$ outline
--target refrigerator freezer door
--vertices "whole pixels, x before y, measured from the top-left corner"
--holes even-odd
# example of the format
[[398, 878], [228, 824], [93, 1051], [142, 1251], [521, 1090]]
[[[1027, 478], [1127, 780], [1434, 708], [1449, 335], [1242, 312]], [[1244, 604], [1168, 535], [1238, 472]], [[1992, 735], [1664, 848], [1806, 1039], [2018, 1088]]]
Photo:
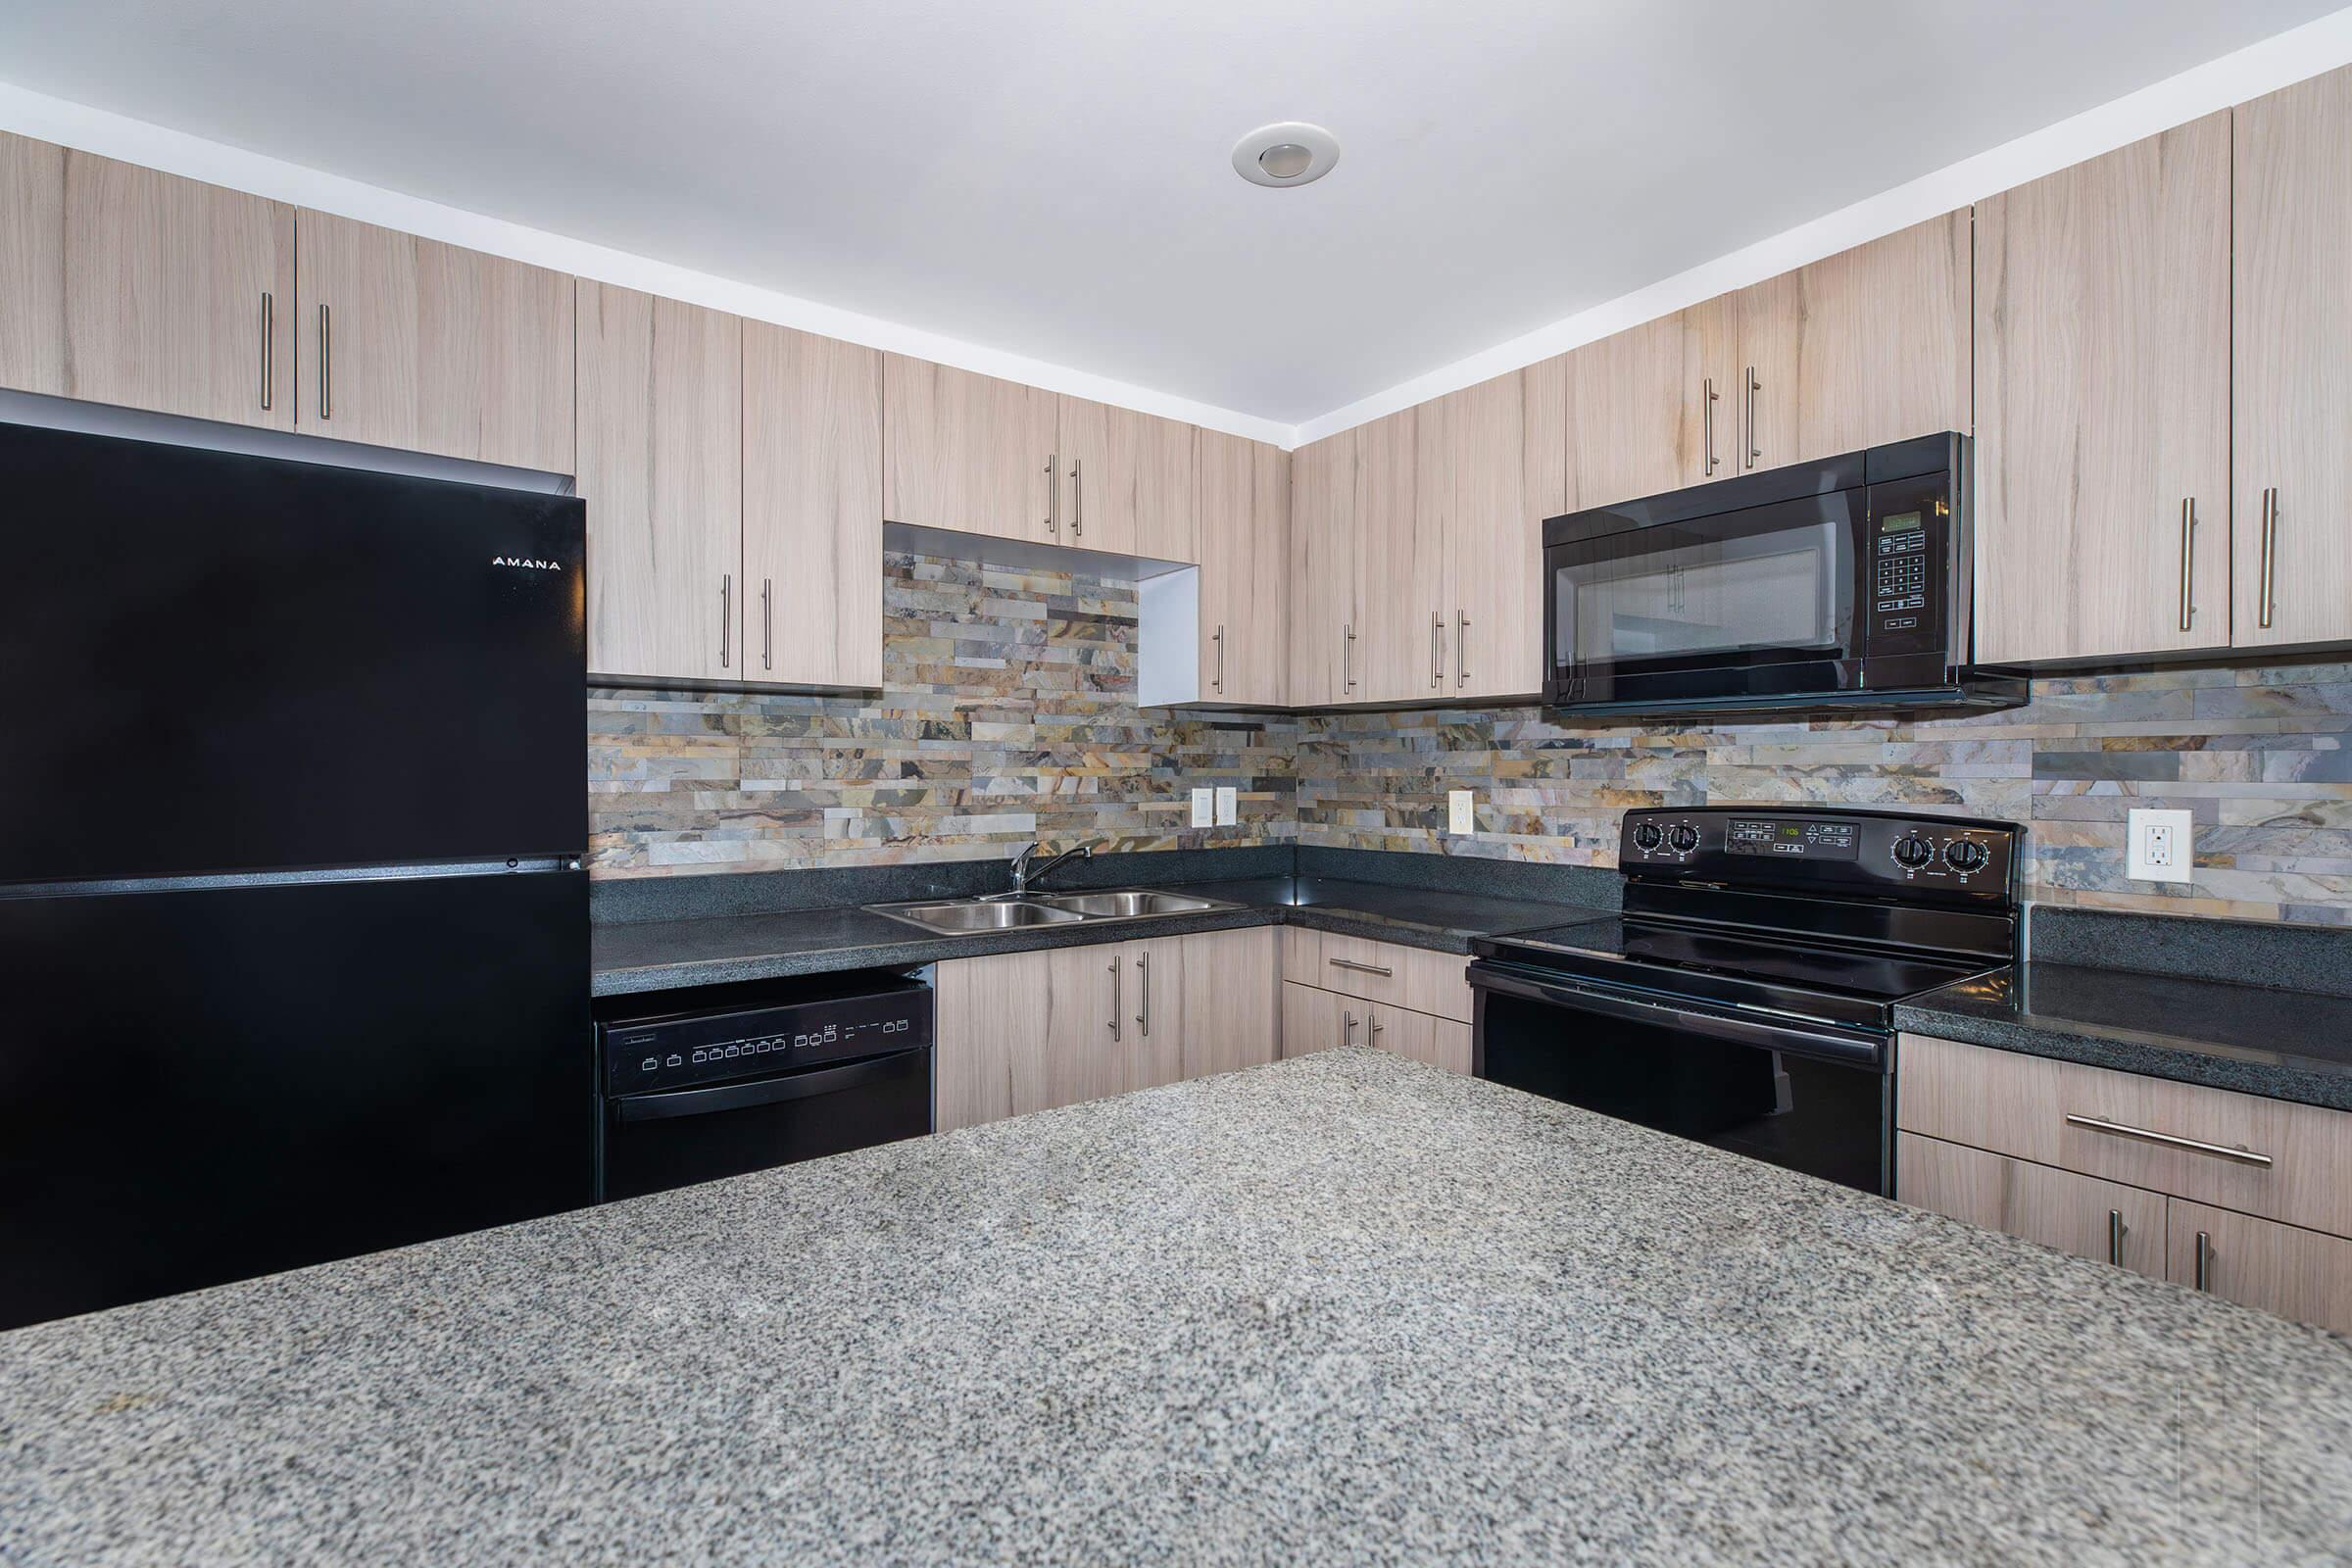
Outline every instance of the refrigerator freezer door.
[[579, 856], [586, 845], [582, 504], [579, 500], [14, 425], [0, 425], [0, 496], [5, 498], [7, 567], [0, 571], [0, 662], [19, 705], [0, 780], [0, 883], [156, 877], [257, 869]]
[[585, 873], [558, 872], [1, 900], [0, 904], [0, 1328], [541, 1215], [591, 1201], [597, 1114], [588, 987]]

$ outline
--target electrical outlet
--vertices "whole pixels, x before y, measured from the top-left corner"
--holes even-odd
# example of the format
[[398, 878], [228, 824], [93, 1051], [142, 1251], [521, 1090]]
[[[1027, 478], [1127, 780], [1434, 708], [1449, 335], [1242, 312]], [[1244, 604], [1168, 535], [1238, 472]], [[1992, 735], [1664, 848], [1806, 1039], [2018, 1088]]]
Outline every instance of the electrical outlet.
[[1191, 826], [1198, 828], [1212, 826], [1213, 791], [1206, 787], [1191, 789]]
[[1236, 825], [1238, 821], [1238, 786], [1221, 786], [1215, 790], [1215, 825]]
[[1452, 834], [1468, 834], [1474, 831], [1474, 799], [1472, 790], [1456, 789], [1448, 791], [1448, 832]]
[[2131, 879], [2166, 883], [2184, 883], [2192, 880], [2193, 848], [2191, 812], [2178, 809], [2131, 809], [2128, 815], [2128, 875]]

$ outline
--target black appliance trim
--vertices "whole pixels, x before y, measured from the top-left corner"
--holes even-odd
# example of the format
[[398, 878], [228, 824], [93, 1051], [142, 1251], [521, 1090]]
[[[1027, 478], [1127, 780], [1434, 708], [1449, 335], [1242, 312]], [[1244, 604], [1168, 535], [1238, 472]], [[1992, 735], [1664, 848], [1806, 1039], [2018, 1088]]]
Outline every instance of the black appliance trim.
[[680, 1118], [774, 1103], [856, 1088], [890, 1075], [906, 1058], [929, 1054], [934, 1048], [929, 1043], [835, 1066], [808, 1068], [764, 1078], [732, 1081], [706, 1088], [662, 1090], [612, 1096], [620, 1119], [629, 1122]]
[[1814, 1019], [1777, 1009], [1753, 1008], [1745, 1012], [1727, 1012], [1685, 996], [1661, 991], [1644, 994], [1584, 982], [1572, 983], [1546, 975], [1543, 978], [1483, 959], [1468, 966], [1469, 983], [1474, 987], [1606, 1016], [1644, 1021], [1668, 1021], [1678, 1030], [1837, 1064], [1885, 1071], [1888, 1068], [1885, 1032], [1872, 1030], [1842, 1031]]

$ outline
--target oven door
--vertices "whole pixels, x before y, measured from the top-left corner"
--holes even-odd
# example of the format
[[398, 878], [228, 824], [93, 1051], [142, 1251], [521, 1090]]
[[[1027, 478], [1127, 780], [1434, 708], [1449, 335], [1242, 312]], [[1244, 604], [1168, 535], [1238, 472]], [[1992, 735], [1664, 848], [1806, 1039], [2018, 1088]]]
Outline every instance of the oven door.
[[1467, 970], [1475, 995], [1473, 1072], [1480, 1077], [1861, 1190], [1891, 1196], [1891, 1080], [1885, 1035], [1712, 1004], [1704, 1005], [1479, 961]]
[[1592, 514], [1577, 519], [1585, 536], [1560, 538], [1546, 547], [1546, 702], [1565, 708], [1635, 704], [1728, 704], [1858, 690], [1862, 683], [1862, 535], [1867, 523], [1867, 490], [1858, 487], [1784, 499], [1737, 510], [1598, 532], [1619, 518]]

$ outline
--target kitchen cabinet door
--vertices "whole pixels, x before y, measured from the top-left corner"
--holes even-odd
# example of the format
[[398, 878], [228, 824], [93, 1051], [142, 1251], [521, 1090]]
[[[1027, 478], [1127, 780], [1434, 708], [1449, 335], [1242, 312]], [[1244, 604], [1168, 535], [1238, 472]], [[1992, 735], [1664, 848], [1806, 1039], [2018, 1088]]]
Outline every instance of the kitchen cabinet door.
[[1413, 1060], [1466, 1075], [1470, 1070], [1471, 1029], [1468, 1024], [1396, 1007], [1375, 1004], [1369, 1007], [1367, 1043]]
[[935, 970], [935, 1126], [941, 1132], [1001, 1119], [1043, 1104], [1018, 1102], [1023, 1087], [1033, 1102], [1041, 1101], [1048, 1021], [1053, 1011], [1051, 952], [1042, 951], [941, 961]]
[[1435, 625], [1443, 569], [1438, 527], [1422, 528], [1418, 516], [1418, 409], [1407, 409], [1360, 426], [1355, 485], [1352, 564], [1355, 638], [1349, 661], [1354, 684], [1341, 700], [1367, 703], [1428, 700], [1440, 692], [1440, 683], [1432, 679], [1433, 650], [1442, 640], [1442, 627]]
[[2352, 1241], [2173, 1199], [2168, 1221], [2171, 1279], [2285, 1318], [2318, 1324], [2341, 1333], [2352, 1333]]
[[2228, 646], [2230, 640], [2230, 121], [2216, 114], [1993, 197], [1978, 207], [1976, 531], [1977, 658], [1991, 662], [2105, 658]]
[[[1570, 352], [1568, 395], [1574, 414], [1569, 425], [1568, 465], [1576, 479], [1575, 510], [1596, 508], [1730, 476], [1734, 440], [1727, 379], [1734, 336], [1713, 330], [1711, 306], [1700, 306], [1638, 325]], [[1720, 340], [1726, 367], [1708, 368], [1703, 351]]]
[[2352, 246], [2352, 68], [2329, 73], [2237, 107], [2234, 113], [2234, 611], [2230, 630], [2237, 647], [2268, 647], [2352, 639], [2352, 272], [2344, 261]]
[[667, 679], [745, 680], [742, 500], [742, 321], [733, 316], [584, 279], [578, 293], [577, 490], [587, 507], [588, 668], [599, 675]]
[[1199, 688], [1204, 702], [1280, 706], [1287, 691], [1290, 456], [1277, 448], [1209, 430], [1199, 431], [1200, 607]]
[[1142, 455], [1144, 416], [1086, 399], [1060, 396], [1058, 403], [1056, 447], [1060, 455], [1063, 532], [1060, 542], [1079, 548], [1126, 554], [1136, 551], [1138, 476]]
[[1896, 1158], [1898, 1197], [1905, 1203], [2157, 1278], [2165, 1277], [2167, 1265], [2166, 1198], [2145, 1190], [2087, 1177], [1913, 1134], [1898, 1133]]
[[1452, 510], [1440, 535], [1444, 590], [1439, 606], [1441, 695], [1468, 699], [1537, 694], [1542, 687], [1542, 517], [1527, 502], [1525, 490], [1523, 381], [1515, 372], [1446, 396], [1446, 421], [1452, 495]]
[[1291, 456], [1291, 505], [1289, 568], [1288, 701], [1299, 707], [1325, 706], [1353, 699], [1358, 679], [1354, 594], [1358, 429], [1351, 429], [1298, 449]]
[[0, 386], [44, 395], [69, 396], [66, 333], [66, 151], [60, 146], [0, 131], [0, 211], [8, 214], [8, 222], [0, 227]]
[[1191, 424], [1138, 414], [1133, 416], [1138, 422], [1134, 552], [1140, 556], [1155, 560], [1201, 563], [1199, 512], [1198, 440], [1202, 433]]
[[1286, 1059], [1344, 1045], [1362, 1044], [1367, 1032], [1369, 1006], [1364, 1003], [1286, 980], [1282, 987], [1281, 1054]]
[[1570, 461], [1572, 355], [1565, 353], [1522, 369], [1523, 466], [1522, 489], [1525, 502], [1537, 519], [1540, 544], [1542, 519], [1565, 514], [1578, 506], [1577, 489]]
[[575, 281], [566, 274], [305, 209], [295, 222], [301, 287], [299, 331], [304, 370], [296, 400], [300, 425], [318, 435], [565, 474], [575, 470]]
[[[1030, 1029], [1042, 1036], [1043, 1050], [1015, 1059], [1014, 1114], [1063, 1105], [1116, 1094], [1125, 1089], [1130, 1073], [1126, 1058], [1136, 1042], [1135, 1030], [1128, 1020], [1136, 1000], [1126, 944], [1107, 944], [1053, 950], [1046, 954], [1049, 987], [1046, 1013], [1029, 1021]], [[1020, 1069], [1034, 1067], [1034, 1076]]]
[[1886, 443], [1971, 427], [1971, 214], [1965, 209], [1875, 240], [1738, 292], [1733, 307], [1740, 351], [1732, 375], [1736, 472], [1813, 461]]
[[294, 428], [295, 214], [282, 204], [75, 151], [64, 151], [61, 210], [47, 153], [20, 141], [12, 148], [9, 222], [10, 271], [22, 271], [62, 225], [62, 251], [49, 260], [57, 282], [37, 281], [28, 299], [10, 302], [16, 350], [27, 387], [95, 402], [274, 429]]
[[1119, 946], [1124, 971], [1121, 1066], [1123, 1090], [1133, 1090], [1174, 1083], [1187, 1076], [1185, 1058], [1190, 994], [1188, 979], [1190, 956], [1183, 936], [1132, 940]]
[[884, 356], [884, 516], [891, 521], [1034, 542], [1069, 543], [1060, 491], [1066, 467], [1055, 448], [1059, 399], [1048, 391], [889, 353]]
[[1182, 938], [1184, 966], [1182, 1077], [1192, 1078], [1262, 1064], [1279, 1056], [1283, 1023], [1278, 928], [1264, 928], [1200, 934]]
[[744, 324], [742, 380], [744, 679], [828, 687], [879, 688], [882, 683], [882, 368], [877, 351], [755, 320]]

